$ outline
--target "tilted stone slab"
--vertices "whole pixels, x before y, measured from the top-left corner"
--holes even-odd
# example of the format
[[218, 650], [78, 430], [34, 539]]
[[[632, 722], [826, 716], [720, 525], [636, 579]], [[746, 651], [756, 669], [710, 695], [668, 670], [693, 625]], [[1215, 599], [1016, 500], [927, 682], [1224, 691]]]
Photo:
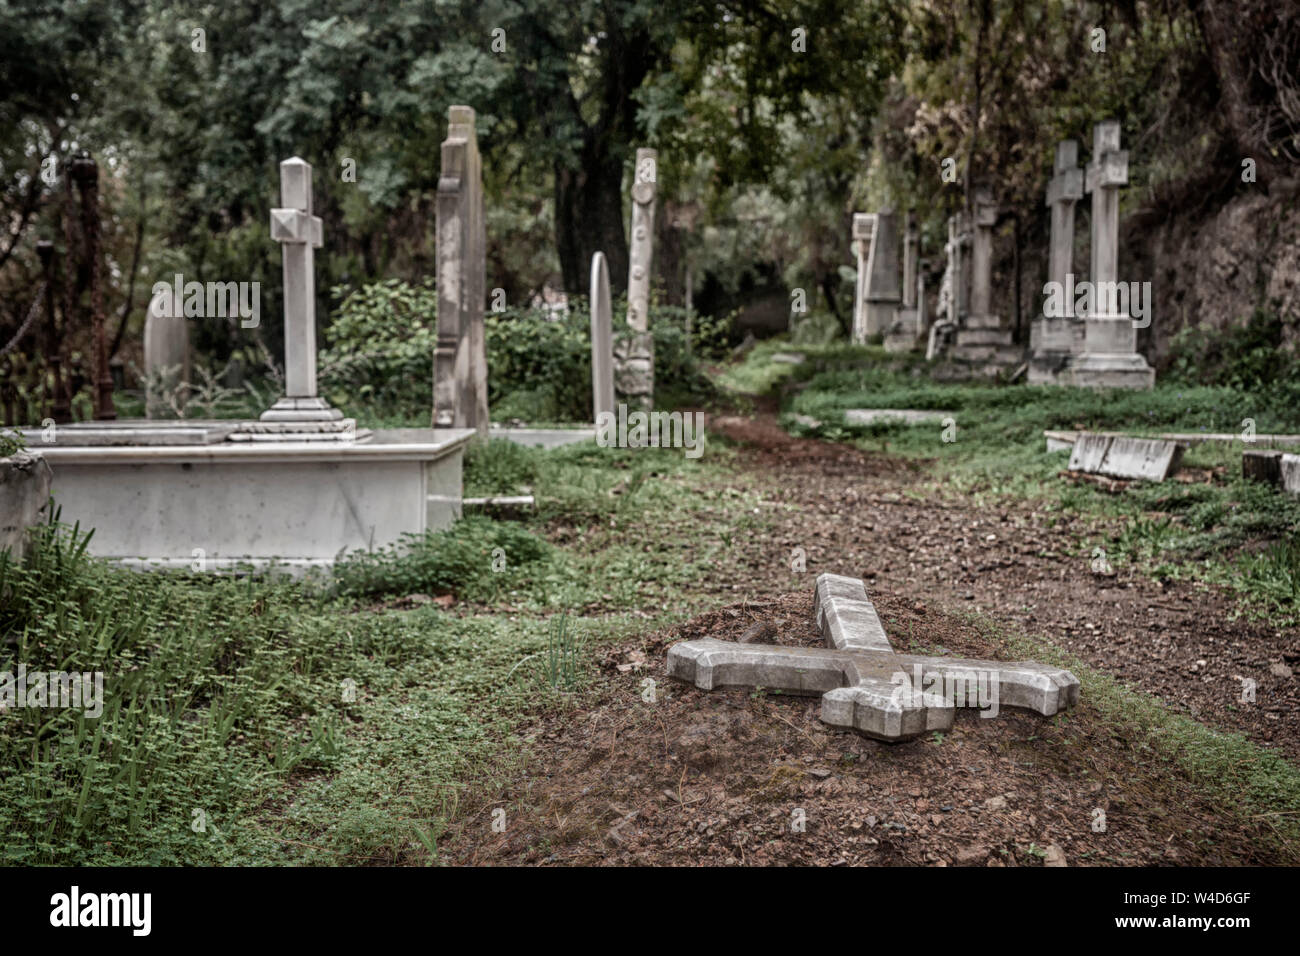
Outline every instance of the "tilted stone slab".
[[848, 409], [843, 413], [846, 423], [856, 425], [865, 425], [880, 421], [900, 420], [909, 424], [914, 424], [940, 420], [952, 414], [951, 412], [938, 410], [896, 409]]
[[706, 690], [722, 687], [765, 687], [795, 695], [822, 695], [821, 719], [829, 725], [853, 729], [882, 741], [900, 741], [952, 726], [956, 706], [1006, 705], [1027, 708], [1047, 717], [1078, 702], [1079, 682], [1069, 671], [1034, 662], [1001, 662], [895, 654], [861, 579], [823, 573], [816, 581], [815, 620], [829, 648], [810, 648], [736, 643], [709, 638], [679, 643], [668, 649], [668, 675]]
[[1127, 479], [1141, 479], [1160, 482], [1178, 469], [1182, 455], [1182, 446], [1175, 442], [1155, 439], [1120, 437], [1082, 433], [1074, 443], [1068, 467], [1072, 470]]

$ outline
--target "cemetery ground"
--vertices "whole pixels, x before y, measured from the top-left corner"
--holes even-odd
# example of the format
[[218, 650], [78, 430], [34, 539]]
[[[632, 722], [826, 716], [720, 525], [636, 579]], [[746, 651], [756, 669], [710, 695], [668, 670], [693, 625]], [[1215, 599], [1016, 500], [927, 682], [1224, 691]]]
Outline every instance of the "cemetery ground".
[[[1095, 484], [1064, 473], [1067, 454], [1043, 452], [1044, 427], [1235, 431], [1250, 416], [1261, 433], [1299, 430], [1296, 411], [1232, 389], [1159, 386], [1153, 392], [1100, 395], [1068, 389], [931, 384], [869, 349], [807, 348], [802, 366], [770, 361], [778, 346], [761, 345], [720, 377], [733, 390], [727, 407], [711, 410], [709, 449], [695, 462], [673, 449], [604, 449], [589, 444], [542, 452], [497, 442], [472, 453], [466, 494], [533, 492], [539, 510], [523, 522], [470, 518], [410, 550], [355, 557], [324, 581], [126, 573], [86, 559], [68, 535], [51, 530], [24, 568], [0, 567], [0, 633], [29, 620], [19, 657], [62, 661], [102, 655], [117, 686], [99, 722], [65, 712], [18, 711], [7, 717], [0, 810], [5, 862], [186, 864], [817, 863], [992, 865], [1276, 864], [1300, 862], [1300, 741], [1296, 683], [1300, 506], [1273, 490], [1241, 482], [1238, 446], [1194, 446], [1175, 481]], [[1079, 706], [1049, 719], [1009, 709], [990, 721], [961, 711], [952, 731], [890, 746], [821, 725], [817, 699], [741, 690], [701, 691], [663, 677], [666, 645], [699, 636], [813, 645], [811, 583], [821, 570], [862, 577], [900, 651], [1042, 661], [1070, 668], [1083, 682]], [[847, 426], [839, 412], [852, 406], [948, 409], [957, 440], [944, 442], [939, 424]], [[1256, 702], [1242, 702], [1241, 679], [1257, 681]], [[805, 832], [791, 832], [796, 808], [806, 816]], [[799, 548], [807, 573], [791, 570]]]

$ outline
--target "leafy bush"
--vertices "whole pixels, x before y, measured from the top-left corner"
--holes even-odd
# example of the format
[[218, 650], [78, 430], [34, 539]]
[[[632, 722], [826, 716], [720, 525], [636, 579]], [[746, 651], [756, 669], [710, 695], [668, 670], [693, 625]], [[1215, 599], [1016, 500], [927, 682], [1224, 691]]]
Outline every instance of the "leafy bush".
[[[384, 419], [426, 420], [432, 402], [437, 296], [432, 279], [417, 285], [394, 279], [367, 285], [348, 294], [336, 310], [326, 336], [329, 345], [321, 353], [320, 376], [324, 393], [337, 405]], [[511, 308], [484, 316], [489, 400], [494, 420], [522, 419], [531, 422], [591, 421], [592, 409], [589, 312], [584, 298], [573, 298], [568, 313], [558, 315], [538, 309]], [[652, 307], [650, 318], [656, 353], [656, 386], [662, 407], [676, 407], [700, 402], [713, 392], [699, 365], [700, 357], [711, 357], [726, 345], [730, 321], [694, 316], [691, 348], [687, 348], [686, 310], [674, 307]], [[613, 314], [623, 314], [616, 303]]]
[[6, 458], [26, 448], [26, 443], [21, 433], [17, 431], [6, 431], [0, 430], [0, 458]]
[[415, 286], [395, 278], [360, 287], [346, 296], [334, 314], [326, 335], [328, 347], [321, 351], [319, 373], [323, 390], [337, 406], [376, 406], [416, 417], [427, 417], [432, 402], [433, 358], [436, 341], [437, 294], [431, 279]]
[[437, 594], [454, 593], [474, 600], [495, 593], [500, 582], [509, 581], [521, 567], [537, 563], [550, 556], [551, 548], [548, 542], [515, 524], [495, 522], [480, 516], [471, 516], [460, 521], [447, 530], [406, 535], [398, 544], [373, 551], [353, 552], [335, 564], [336, 589], [341, 596], [368, 597], [390, 594], [405, 595], [414, 593]]
[[1290, 388], [1300, 405], [1300, 362], [1294, 354], [1281, 349], [1285, 325], [1277, 314], [1257, 310], [1245, 324], [1212, 330], [1201, 326], [1184, 328], [1172, 342], [1169, 374], [1166, 380], [1191, 385], [1221, 385], [1248, 392], [1265, 391], [1281, 387]]
[[[485, 317], [489, 373], [489, 400], [495, 420], [524, 419], [532, 422], [592, 420], [590, 320], [585, 299], [570, 299], [570, 312], [559, 317], [533, 309], [510, 309]], [[665, 409], [701, 403], [714, 392], [700, 365], [701, 349], [722, 335], [723, 323], [696, 318], [690, 349], [686, 332], [686, 310], [676, 307], [651, 306], [650, 325], [654, 341], [656, 404]], [[616, 335], [622, 326], [615, 321]], [[621, 315], [618, 304], [613, 314]]]

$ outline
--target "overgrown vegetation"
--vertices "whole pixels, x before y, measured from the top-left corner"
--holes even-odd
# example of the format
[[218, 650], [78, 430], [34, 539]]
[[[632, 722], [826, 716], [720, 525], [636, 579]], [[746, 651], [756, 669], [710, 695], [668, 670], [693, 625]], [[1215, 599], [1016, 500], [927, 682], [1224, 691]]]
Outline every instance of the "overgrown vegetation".
[[[699, 602], [688, 590], [725, 552], [723, 533], [745, 525], [751, 504], [745, 496], [709, 492], [714, 467], [670, 449], [606, 450], [592, 444], [546, 452], [491, 443], [469, 465], [470, 480], [485, 484], [522, 470], [531, 476], [546, 510], [529, 527], [474, 518], [396, 549], [345, 561], [332, 587], [264, 575], [240, 578], [173, 572], [143, 574], [113, 567], [86, 555], [87, 532], [54, 524], [39, 530], [21, 563], [0, 554], [0, 672], [103, 671], [105, 711], [95, 719], [78, 709], [18, 708], [0, 717], [0, 830], [0, 864], [316, 864], [437, 861], [437, 840], [472, 769], [489, 760], [504, 771], [513, 757], [511, 727], [521, 714], [582, 691], [589, 645], [689, 613]], [[366, 606], [372, 598], [430, 592], [454, 595], [452, 607], [426, 602]], [[618, 527], [651, 520], [664, 538], [628, 541]], [[684, 556], [679, 541], [704, 537], [717, 543]], [[492, 571], [492, 547], [505, 551], [505, 569]]]
[[[1173, 375], [1150, 392], [1103, 392], [1062, 387], [932, 382], [915, 358], [898, 359], [871, 347], [800, 347], [807, 361], [797, 367], [771, 362], [781, 343], [764, 343], [728, 374], [729, 382], [763, 384], [786, 393], [784, 423], [792, 431], [928, 460], [936, 491], [982, 498], [1010, 495], [1040, 501], [1046, 509], [1107, 516], [1116, 530], [1080, 544], [1082, 550], [1103, 547], [1112, 563], [1137, 563], [1154, 576], [1211, 581], [1240, 595], [1239, 612], [1283, 625], [1300, 622], [1293, 584], [1300, 576], [1293, 543], [1300, 538], [1300, 500], [1241, 477], [1242, 442], [1194, 444], [1184, 457], [1184, 469], [1200, 469], [1207, 478], [1198, 482], [1133, 483], [1120, 495], [1060, 477], [1069, 452], [1045, 452], [1044, 430], [1111, 430], [1152, 434], [1167, 432], [1244, 434], [1249, 419], [1256, 434], [1300, 433], [1300, 379], [1289, 359], [1265, 358], [1260, 339], [1277, 331], [1266, 317], [1224, 341], [1213, 369], [1199, 371], [1197, 385]], [[930, 409], [944, 413], [938, 420], [917, 424], [885, 420], [862, 426], [846, 422], [843, 411], [850, 408]]]

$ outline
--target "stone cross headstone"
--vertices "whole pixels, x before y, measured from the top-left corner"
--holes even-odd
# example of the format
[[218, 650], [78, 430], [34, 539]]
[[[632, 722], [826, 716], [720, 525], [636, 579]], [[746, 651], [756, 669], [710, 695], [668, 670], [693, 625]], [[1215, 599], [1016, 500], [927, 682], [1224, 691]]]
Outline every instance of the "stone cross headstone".
[[598, 420], [602, 412], [615, 413], [613, 374], [612, 311], [609, 275], [604, 253], [597, 251], [592, 258], [590, 281], [590, 311], [592, 354], [593, 418]]
[[[1073, 269], [1074, 232], [1076, 203], [1083, 195], [1083, 171], [1078, 165], [1078, 143], [1074, 140], [1063, 140], [1056, 147], [1053, 175], [1046, 192], [1046, 204], [1051, 211], [1050, 228], [1048, 281], [1058, 283], [1063, 290]], [[1059, 372], [1073, 355], [1082, 352], [1084, 324], [1074, 316], [1043, 316], [1035, 320], [1031, 334], [1032, 356], [1027, 378], [1031, 384], [1041, 384], [1055, 381]]]
[[1091, 281], [1094, 287], [1093, 308], [1085, 320], [1083, 353], [1072, 360], [1064, 376], [1070, 384], [1095, 387], [1151, 388], [1154, 383], [1154, 372], [1136, 348], [1136, 329], [1130, 315], [1118, 313], [1115, 302], [1107, 292], [1118, 280], [1119, 189], [1128, 183], [1128, 154], [1120, 148], [1120, 123], [1109, 119], [1094, 126], [1093, 157], [1086, 170], [1085, 192], [1092, 194], [1091, 229]]
[[282, 248], [285, 372], [285, 394], [260, 419], [267, 423], [338, 422], [343, 415], [317, 394], [316, 305], [314, 274], [314, 250], [323, 244], [322, 223], [312, 212], [312, 166], [297, 156], [280, 163], [281, 185], [281, 207], [272, 209], [270, 214], [271, 236]]
[[991, 282], [992, 276], [993, 230], [999, 217], [990, 187], [982, 185], [973, 190], [970, 268], [970, 287], [969, 308], [955, 337], [954, 357], [972, 363], [1008, 364], [1022, 359], [1022, 350], [1014, 346], [1012, 330], [1002, 328], [1001, 316], [993, 309]]
[[912, 212], [905, 213], [902, 304], [904, 309], [913, 309], [917, 306], [916, 291], [917, 260], [919, 253], [919, 239], [913, 219]]
[[182, 405], [185, 399], [184, 386], [188, 385], [190, 377], [190, 361], [187, 323], [172, 286], [168, 285], [159, 291], [149, 304], [146, 317], [144, 335], [144, 352], [146, 407], [146, 418], [154, 418], [172, 411], [167, 396], [172, 392]]
[[970, 312], [971, 317], [984, 317], [992, 314], [991, 301], [991, 285], [993, 229], [997, 219], [997, 209], [993, 202], [991, 190], [985, 185], [974, 189], [973, 204], [973, 233], [972, 238]]
[[467, 106], [451, 106], [448, 115], [448, 136], [441, 146], [441, 164], [437, 204], [437, 285], [438, 307], [433, 396], [433, 427], [473, 428], [486, 435], [489, 422], [484, 307], [486, 292], [486, 232], [481, 160], [477, 142], [474, 110]]
[[853, 343], [864, 344], [867, 338], [867, 302], [868, 266], [870, 255], [871, 243], [875, 228], [875, 214], [855, 213], [852, 220], [851, 238], [856, 245], [856, 261], [857, 261], [853, 323]]
[[312, 213], [312, 166], [297, 156], [280, 163], [282, 206], [270, 210], [271, 238], [282, 245], [285, 370], [285, 394], [255, 422], [244, 422], [229, 436], [231, 441], [251, 441], [356, 440], [370, 434], [357, 435], [355, 419], [346, 418], [317, 393], [316, 311], [314, 273], [314, 250], [323, 244], [322, 221]]
[[657, 152], [652, 149], [641, 148], [637, 150], [631, 192], [632, 206], [628, 288], [627, 331], [620, 334], [615, 344], [616, 386], [618, 393], [632, 406], [649, 410], [653, 403], [654, 362], [653, 340], [648, 327], [649, 296], [651, 283], [657, 174]]
[[814, 648], [735, 643], [708, 638], [677, 643], [667, 651], [667, 674], [706, 690], [722, 687], [761, 687], [785, 693], [822, 696], [821, 720], [829, 725], [853, 729], [875, 739], [890, 742], [908, 740], [927, 732], [948, 730], [953, 724], [956, 706], [983, 706], [992, 715], [994, 706], [1024, 707], [1047, 717], [1078, 703], [1079, 681], [1069, 671], [1030, 661], [1006, 662], [899, 654], [894, 651], [860, 579], [822, 573], [816, 583], [815, 618], [829, 648]]

